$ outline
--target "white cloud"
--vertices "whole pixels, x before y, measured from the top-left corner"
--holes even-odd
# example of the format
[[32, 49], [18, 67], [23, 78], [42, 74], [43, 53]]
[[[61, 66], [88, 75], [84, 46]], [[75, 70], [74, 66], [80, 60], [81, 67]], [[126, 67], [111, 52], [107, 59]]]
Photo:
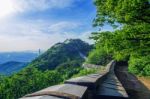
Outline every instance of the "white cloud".
[[64, 22], [59, 22], [55, 24], [52, 25], [48, 28], [49, 32], [63, 32], [61, 33], [69, 31], [73, 29], [76, 29], [82, 24], [74, 22], [70, 22], [62, 21]]
[[[44, 19], [44, 17], [39, 17], [42, 19], [40, 20], [36, 18], [32, 19], [33, 18], [35, 17], [33, 15], [31, 19], [33, 20], [29, 20], [30, 18], [28, 18], [24, 19], [24, 15], [22, 20], [22, 16], [24, 12], [28, 12], [32, 14], [32, 11], [43, 11], [47, 10], [60, 9], [73, 7], [75, 4], [75, 2], [79, 2], [84, 0], [6, 0], [4, 5], [2, 3], [4, 0], [0, 0], [1, 2], [0, 6], [1, 5], [2, 5], [7, 8], [8, 8], [9, 13], [5, 13], [8, 14], [12, 14], [12, 16], [5, 17], [2, 19], [0, 19], [0, 51], [13, 51], [32, 50], [38, 50], [39, 48], [43, 49], [47, 49], [53, 45], [54, 44], [58, 42], [64, 41], [65, 39], [74, 38], [80, 38], [89, 42], [88, 37], [89, 36], [91, 31], [87, 30], [86, 22], [84, 23], [85, 22], [70, 21], [62, 20], [62, 21], [52, 18], [54, 19]], [[17, 13], [20, 12], [21, 14], [14, 14], [14, 17], [12, 13]], [[1, 12], [4, 9], [0, 9]], [[9, 6], [4, 6], [8, 5], [9, 3]]]
[[0, 0], [0, 18], [3, 18], [7, 16], [12, 15], [15, 13], [22, 12], [20, 13], [24, 12], [39, 11], [43, 11], [49, 9], [49, 10], [54, 9], [60, 9], [70, 7], [74, 5], [74, 3], [79, 1], [81, 0]]
[[19, 13], [30, 12], [30, 13], [34, 11], [42, 11], [56, 9], [61, 9], [70, 7], [74, 6], [75, 2], [79, 2], [81, 0], [0, 0], [0, 18], [4, 18], [8, 16], [13, 15], [17, 13]]
[[29, 11], [41, 11], [49, 9], [55, 9], [53, 8], [58, 9], [74, 6], [73, 5], [73, 3], [76, 2], [81, 1], [79, 0], [13, 0], [14, 4], [14, 8], [18, 11], [20, 12]]
[[65, 38], [70, 39], [70, 38], [75, 39], [81, 39], [91, 44], [95, 43], [94, 42], [94, 41], [88, 38], [91, 36], [92, 31], [85, 30], [84, 32], [78, 33], [72, 33], [74, 32], [67, 33], [69, 32], [64, 33]]
[[13, 3], [9, 0], [0, 0], [0, 18], [2, 18], [10, 14], [14, 11], [13, 7]]
[[43, 21], [42, 20], [40, 21], [36, 20], [38, 21], [31, 21], [19, 22], [15, 22], [9, 21], [11, 22], [6, 22], [0, 23], [0, 51], [13, 51], [32, 50], [38, 50], [39, 48], [43, 49], [47, 49], [53, 45], [54, 44], [58, 42], [64, 41], [65, 39], [72, 38], [80, 38], [82, 39], [90, 42], [88, 39], [88, 37], [90, 33], [90, 31], [89, 31], [82, 33], [77, 33], [73, 31], [76, 30], [82, 25], [76, 22], [64, 21], [56, 23], [52, 23]]

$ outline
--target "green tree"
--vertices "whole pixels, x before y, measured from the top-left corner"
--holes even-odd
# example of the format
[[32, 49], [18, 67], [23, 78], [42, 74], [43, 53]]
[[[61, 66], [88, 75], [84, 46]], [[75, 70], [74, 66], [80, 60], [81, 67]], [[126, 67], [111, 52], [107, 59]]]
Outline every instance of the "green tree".
[[[106, 24], [110, 24], [111, 26], [115, 27], [119, 24], [119, 27], [114, 29], [114, 31], [110, 32], [102, 32], [94, 33], [92, 38], [96, 41], [96, 50], [103, 50], [107, 52], [107, 54], [112, 55], [113, 58], [119, 61], [122, 60], [129, 61], [129, 69], [131, 72], [141, 74], [140, 71], [143, 71], [142, 75], [146, 75], [149, 76], [150, 74], [149, 66], [150, 66], [148, 61], [147, 59], [143, 57], [147, 57], [150, 53], [150, 47], [149, 49], [150, 43], [150, 1], [148, 0], [95, 0], [95, 4], [97, 9], [97, 15], [95, 19], [94, 20], [94, 26], [101, 27], [102, 27]], [[140, 64], [138, 65], [135, 64], [136, 60]], [[143, 68], [143, 64], [145, 65]], [[140, 61], [137, 60], [140, 59]], [[141, 62], [144, 61], [144, 63]], [[141, 68], [139, 69], [136, 68]]]
[[114, 25], [117, 21], [117, 23], [126, 24], [130, 24], [132, 25], [138, 23], [150, 23], [150, 1], [148, 0], [95, 0], [95, 4], [97, 9], [97, 15], [95, 19], [95, 24], [93, 25], [98, 26], [102, 26], [105, 24], [103, 23], [108, 23], [112, 25]]

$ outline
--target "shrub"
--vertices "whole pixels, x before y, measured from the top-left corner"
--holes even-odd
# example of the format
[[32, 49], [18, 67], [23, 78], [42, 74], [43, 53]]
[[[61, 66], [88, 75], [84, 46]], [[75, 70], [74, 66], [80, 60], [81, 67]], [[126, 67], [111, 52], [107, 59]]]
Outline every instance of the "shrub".
[[97, 49], [93, 50], [89, 55], [88, 58], [87, 63], [99, 65], [104, 65], [111, 60], [110, 55], [108, 55], [105, 51], [101, 50], [95, 50]]
[[129, 62], [129, 71], [135, 74], [145, 76], [150, 76], [150, 63], [149, 59], [150, 61], [150, 56], [148, 55], [146, 56], [131, 56]]
[[73, 77], [77, 77], [86, 75], [94, 73], [96, 73], [98, 69], [95, 68], [89, 69], [82, 68], [79, 73], [73, 76]]

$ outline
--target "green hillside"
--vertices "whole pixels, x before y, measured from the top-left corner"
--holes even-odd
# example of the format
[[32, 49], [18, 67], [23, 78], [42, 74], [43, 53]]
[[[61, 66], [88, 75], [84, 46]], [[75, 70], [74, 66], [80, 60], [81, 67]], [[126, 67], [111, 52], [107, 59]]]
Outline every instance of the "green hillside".
[[84, 61], [84, 57], [86, 57], [87, 56], [89, 51], [91, 50], [92, 46], [91, 46], [87, 43], [84, 42], [79, 39], [69, 39], [67, 40], [62, 43], [58, 43], [53, 46], [44, 53], [41, 55], [30, 64], [29, 67], [36, 67], [41, 70], [53, 69], [60, 65], [64, 63], [69, 62], [77, 61], [77, 63], [82, 63]]
[[[0, 99], [15, 99], [20, 97], [26, 94], [28, 94], [44, 88], [49, 86], [61, 83], [65, 80], [68, 79], [74, 75], [80, 73], [81, 71], [81, 74], [83, 69], [80, 65], [84, 62], [85, 58], [88, 54], [92, 47], [92, 46], [78, 39], [71, 39], [69, 40], [64, 41], [66, 42], [56, 44], [49, 49], [32, 62], [24, 69], [18, 73], [14, 74], [9, 77], [1, 77], [0, 82]], [[87, 72], [94, 72], [92, 71], [85, 71], [84, 69], [83, 73], [85, 74]]]

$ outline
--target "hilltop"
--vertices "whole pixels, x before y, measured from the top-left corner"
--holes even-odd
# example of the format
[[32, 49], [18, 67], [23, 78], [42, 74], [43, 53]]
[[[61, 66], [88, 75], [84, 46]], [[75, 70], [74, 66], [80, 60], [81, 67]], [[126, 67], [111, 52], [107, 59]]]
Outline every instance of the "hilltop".
[[58, 43], [54, 45], [50, 48], [44, 53], [34, 60], [29, 64], [29, 67], [35, 67], [41, 70], [54, 69], [58, 66], [67, 62], [71, 63], [72, 62], [77, 63], [75, 64], [79, 64], [83, 62], [91, 49], [92, 49], [92, 46], [85, 42], [79, 39], [68, 39], [61, 43]]

